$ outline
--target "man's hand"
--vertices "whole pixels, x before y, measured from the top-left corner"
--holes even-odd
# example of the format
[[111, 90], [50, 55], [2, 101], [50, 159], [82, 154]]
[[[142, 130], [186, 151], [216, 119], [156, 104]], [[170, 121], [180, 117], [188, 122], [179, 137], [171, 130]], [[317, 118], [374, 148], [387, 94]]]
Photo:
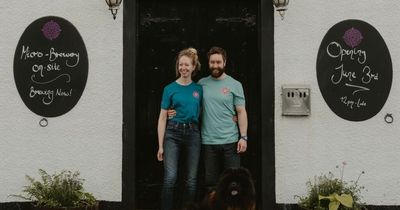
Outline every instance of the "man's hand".
[[237, 148], [237, 152], [240, 153], [244, 153], [247, 149], [247, 141], [245, 140], [241, 139], [238, 141]]
[[168, 109], [167, 111], [168, 119], [170, 119], [176, 116], [176, 111], [173, 109]]

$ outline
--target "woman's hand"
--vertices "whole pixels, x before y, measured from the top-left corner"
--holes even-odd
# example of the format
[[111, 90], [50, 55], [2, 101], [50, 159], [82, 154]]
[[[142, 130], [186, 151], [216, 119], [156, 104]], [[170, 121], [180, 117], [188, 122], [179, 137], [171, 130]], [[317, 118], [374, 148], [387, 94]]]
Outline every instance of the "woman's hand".
[[159, 148], [157, 153], [157, 157], [158, 161], [163, 161], [163, 152], [164, 154], [163, 148]]

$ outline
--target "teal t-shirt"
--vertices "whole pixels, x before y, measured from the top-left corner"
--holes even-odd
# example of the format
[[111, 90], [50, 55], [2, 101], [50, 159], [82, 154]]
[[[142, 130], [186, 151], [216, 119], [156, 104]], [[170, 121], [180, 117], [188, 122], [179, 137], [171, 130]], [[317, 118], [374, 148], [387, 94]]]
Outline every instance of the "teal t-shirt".
[[240, 82], [227, 75], [223, 80], [217, 80], [210, 76], [202, 79], [198, 82], [203, 88], [203, 100], [202, 127], [201, 131], [202, 137], [202, 144], [207, 144], [211, 145], [220, 144], [225, 144], [237, 142], [239, 138], [239, 131], [237, 123], [232, 119], [236, 114], [235, 106], [245, 106], [245, 100], [243, 88]]
[[167, 110], [171, 108], [176, 110], [176, 115], [171, 120], [176, 122], [187, 123], [191, 122], [197, 124], [199, 121], [200, 108], [203, 94], [202, 87], [199, 85], [193, 82], [188, 85], [181, 85], [174, 81], [166, 86], [164, 89], [161, 104], [161, 109]]

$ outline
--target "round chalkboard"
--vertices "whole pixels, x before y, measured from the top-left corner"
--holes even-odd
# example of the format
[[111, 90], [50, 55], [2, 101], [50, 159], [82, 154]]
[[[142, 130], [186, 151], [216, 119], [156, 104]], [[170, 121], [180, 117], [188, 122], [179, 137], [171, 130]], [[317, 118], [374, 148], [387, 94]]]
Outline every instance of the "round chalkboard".
[[62, 18], [53, 16], [47, 16], [36, 20], [27, 27], [21, 37], [15, 51], [14, 60], [14, 77], [17, 89], [25, 105], [33, 112], [41, 116], [48, 117], [54, 117], [62, 115], [71, 110], [78, 102], [84, 90], [88, 75], [88, 58], [86, 49], [83, 40], [78, 31], [70, 22]]
[[360, 20], [345, 20], [334, 25], [327, 33], [323, 39], [319, 49], [316, 66], [318, 83], [321, 92], [324, 99], [332, 111], [341, 118], [351, 121], [361, 121], [369, 119], [376, 115], [382, 108], [388, 97], [391, 88], [393, 72], [392, 67], [392, 63], [389, 51], [383, 39], [377, 30], [369, 24]]

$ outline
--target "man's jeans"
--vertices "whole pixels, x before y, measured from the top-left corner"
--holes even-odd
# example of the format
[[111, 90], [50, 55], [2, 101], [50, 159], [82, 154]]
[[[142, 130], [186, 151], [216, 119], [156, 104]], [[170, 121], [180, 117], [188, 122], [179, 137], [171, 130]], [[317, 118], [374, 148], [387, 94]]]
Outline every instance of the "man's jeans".
[[236, 143], [216, 145], [203, 145], [202, 150], [203, 150], [205, 169], [205, 186], [207, 191], [213, 190], [216, 186], [219, 179], [220, 174], [226, 169], [232, 167], [240, 167], [240, 156], [237, 152], [237, 141]]
[[183, 194], [183, 205], [190, 202], [193, 202], [196, 194], [197, 176], [201, 145], [200, 133], [197, 124], [178, 123], [169, 121], [167, 125], [164, 143], [164, 177], [162, 195], [162, 210], [171, 210], [172, 206], [174, 189], [178, 173], [178, 169], [179, 155], [183, 153], [180, 152], [183, 151], [186, 165], [183, 169], [186, 169], [185, 178], [185, 191]]

